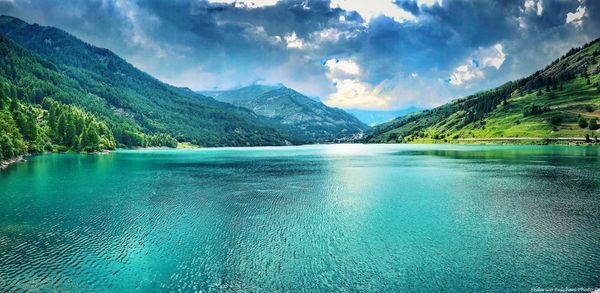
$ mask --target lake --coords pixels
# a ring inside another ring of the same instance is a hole
[[[295,291],[318,292],[341,291],[427,292],[444,291],[473,292],[531,292],[531,288],[600,287],[600,147],[434,145],[325,145],[318,146],[176,150],[122,150],[107,155],[51,154],[32,157],[0,173],[0,290],[83,291]]]

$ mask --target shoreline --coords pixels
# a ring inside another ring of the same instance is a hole
[[[505,145],[509,144],[520,145],[551,145],[574,146],[589,146],[600,145],[599,141],[595,138],[586,139],[585,137],[556,137],[552,138],[542,137],[500,137],[496,138],[466,138],[450,140],[458,144],[474,144],[497,145]]]
[[[290,147],[296,147],[312,145],[337,145],[346,144],[369,145],[408,145],[412,144],[431,145],[441,145],[445,144],[450,145],[517,145],[546,146],[544,145],[573,146],[600,146],[600,142],[593,140],[589,143],[583,138],[560,138],[512,137],[504,138],[468,138],[449,140],[445,142],[420,142],[398,143],[334,143],[306,144],[286,146],[263,146],[233,147],[188,147],[180,148],[158,147],[132,148],[123,148],[122,150],[203,150],[230,148]],[[10,159],[0,161],[0,171],[4,170],[10,166],[17,163],[26,161],[24,157],[45,154],[56,153],[60,154],[69,153],[103,155],[109,155],[120,148],[113,150],[105,150],[93,152],[48,152],[36,154],[26,154]]]
[[[17,157],[5,160],[0,161],[0,171],[1,171],[7,168],[11,165],[17,163],[25,161],[23,155]]]
[[[59,154],[70,153],[85,154],[102,155],[106,155],[110,154],[115,150],[100,150],[102,151],[88,152],[55,152],[33,153],[29,153],[22,155],[9,159],[0,161],[0,171],[2,171],[9,167],[10,165],[14,165],[14,164],[26,161],[24,157],[39,155],[55,153]]]

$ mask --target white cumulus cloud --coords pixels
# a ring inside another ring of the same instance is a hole
[[[328,105],[343,108],[366,109],[389,109],[392,105],[392,98],[384,94],[381,86],[374,86],[360,79],[361,71],[360,66],[353,60],[348,60],[330,59],[323,63],[327,70],[326,75],[333,85],[336,90],[323,101]]]
[[[567,13],[566,20],[566,24],[571,23],[578,27],[580,27],[583,23],[583,18],[586,14],[586,8],[585,8],[582,3],[577,9],[575,12],[571,12]]]
[[[325,101],[327,105],[343,108],[366,109],[380,110],[383,109],[389,109],[392,104],[392,99],[389,95],[384,95],[380,87],[374,87],[371,85],[358,79],[344,79],[340,80],[336,80],[335,85],[336,91],[330,95]]]
[[[287,46],[287,48],[294,48],[301,49],[305,47],[305,43],[303,39],[298,37],[297,36],[295,32],[290,33],[292,34],[288,34],[284,36]]]
[[[483,70],[479,69],[475,62],[470,61],[468,64],[464,64],[457,67],[451,75],[449,83],[456,86],[460,86],[464,85],[468,86],[468,83],[473,80],[482,79],[484,76]]]
[[[355,61],[351,60],[347,60],[329,59],[324,64],[329,70],[326,75],[332,79],[336,79],[343,75],[347,75],[356,76],[360,74],[360,67]]]
[[[503,46],[501,44],[497,44],[489,48],[480,50],[479,55],[481,62],[481,67],[494,67],[497,69],[499,69],[506,59],[506,55],[503,50]]]
[[[492,67],[499,71],[506,58],[502,44],[496,44],[488,48],[480,48],[469,60],[455,68],[450,77],[449,83],[455,86],[461,86],[470,87],[472,82],[478,80],[483,79],[485,76],[484,69]]]
[[[416,20],[416,17],[409,12],[405,11],[395,4],[394,4],[392,0],[371,0],[367,1],[363,0],[331,0],[330,5],[333,8],[341,8],[347,11],[357,11],[367,23],[372,18],[380,15],[384,15],[393,18],[397,21],[401,22],[409,20]]]
[[[278,1],[279,0],[250,0],[246,1],[234,0],[208,0],[209,3],[233,4],[235,4],[236,9],[237,8],[257,8],[267,6],[275,5]]]
[[[543,12],[543,5],[542,0],[525,0],[524,4],[525,10],[526,11],[535,11],[539,17],[540,16],[541,16]]]

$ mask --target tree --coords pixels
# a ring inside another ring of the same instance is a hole
[[[55,142],[59,144],[63,144],[65,141],[65,136],[67,125],[66,119],[66,115],[64,113],[60,114],[56,128],[55,135]]]
[[[65,139],[64,144],[72,148],[76,148],[78,144],[78,137],[76,133],[76,130],[73,119],[68,119],[66,122],[65,134],[64,139]],[[73,117],[68,117],[71,118]]]
[[[8,135],[4,134],[0,134],[0,150],[2,151],[2,155],[3,159],[9,159],[17,155],[18,151],[15,147],[11,139]]]
[[[588,124],[587,120],[583,117],[580,116],[579,119],[578,123],[580,128],[585,128],[589,125]]]
[[[24,129],[22,129],[22,133],[26,140],[32,141],[36,141],[38,133],[37,128],[34,117],[27,117],[25,121]]]
[[[560,85],[560,89],[558,90],[562,91],[564,90],[564,89],[562,82]]]
[[[563,120],[563,119],[562,115],[559,114],[554,116],[551,119],[551,124],[554,125],[560,125]]]
[[[18,109],[18,103],[16,98],[12,98],[11,101],[11,103],[9,107],[10,112],[15,113]]]
[[[597,118],[594,118],[590,120],[589,127],[590,130],[597,130],[599,127],[597,122]]]
[[[91,151],[95,151],[99,149],[99,144],[100,140],[97,127],[94,122],[91,122],[84,130],[81,135],[80,144],[80,149],[90,152]]]

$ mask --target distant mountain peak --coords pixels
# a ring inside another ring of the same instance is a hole
[[[353,116],[340,109],[328,107],[319,101],[312,99],[293,89],[282,85],[277,86],[252,85],[220,93],[213,95],[215,99],[248,109],[259,115],[272,119],[277,123],[272,126],[301,138],[303,142],[324,142],[348,139],[362,135],[363,131],[370,128]]]

